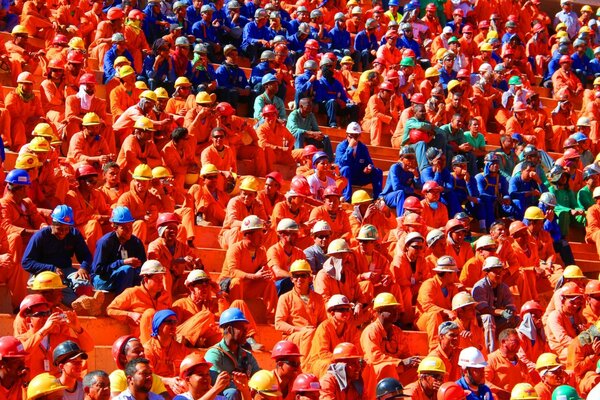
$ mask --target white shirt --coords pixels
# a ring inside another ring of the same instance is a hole
[[[136,400],[136,399],[131,393],[128,388],[126,390],[119,394],[116,398],[118,400]],[[151,392],[147,395],[149,395],[148,399],[151,400],[164,400],[164,398],[156,393]]]

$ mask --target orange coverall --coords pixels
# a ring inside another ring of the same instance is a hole
[[[126,176],[130,173],[132,173],[137,166],[144,163],[153,168],[162,164],[162,159],[153,141],[148,141],[142,144],[135,135],[129,135],[123,142],[116,161],[120,165],[122,176]]]
[[[326,373],[320,378],[320,387],[321,387],[319,399],[322,400],[363,400],[366,393],[359,393],[356,389],[354,385],[350,382],[345,390],[342,391],[337,380],[332,374]]]
[[[95,252],[97,241],[105,234],[104,230],[108,231],[108,224],[103,226],[100,222],[100,216],[107,216],[111,215],[110,207],[106,204],[104,195],[98,189],[93,189],[88,200],[85,199],[78,190],[71,190],[66,194],[65,203],[73,209],[74,216],[76,227],[83,235],[90,250],[93,256]]]
[[[225,249],[242,239],[242,235],[240,231],[241,223],[244,218],[250,215],[255,215],[265,221],[269,219],[261,202],[257,201],[253,202],[249,210],[243,203],[241,196],[236,196],[231,199],[227,205],[225,219],[223,223],[223,227],[219,234],[219,242],[222,248]]]
[[[443,312],[452,310],[452,298],[458,291],[455,285],[452,284],[447,287],[447,296],[442,291],[442,281],[437,274],[432,277],[424,281],[418,292],[416,307],[416,315],[417,319],[416,324],[420,331],[427,331],[430,346],[430,350],[437,345],[437,328],[447,318]]]
[[[143,345],[144,349],[144,357],[148,359],[152,368],[153,373],[162,377],[172,377],[179,376],[179,367],[182,361],[191,351],[184,345],[174,340],[172,342],[168,348],[163,348],[157,337],[152,337]]]
[[[165,166],[170,170],[174,177],[176,187],[183,189],[185,182],[185,177],[191,165],[198,165],[192,146],[184,146],[182,153],[177,149],[173,141],[170,140],[162,149],[161,152],[163,164]]]
[[[511,362],[508,358],[503,355],[499,349],[488,355],[488,364],[485,368],[486,383],[490,388],[495,396],[500,400],[509,400],[512,388],[518,383],[532,383],[527,367],[524,363],[517,358],[516,365]]]
[[[193,197],[195,206],[195,213],[202,212],[204,220],[215,226],[222,226],[225,218],[225,210],[230,199],[228,194],[217,189],[215,194],[211,193],[204,185],[196,184],[189,188],[188,193]]]
[[[292,149],[295,142],[295,138],[284,125],[277,122],[271,124],[264,122],[255,130],[259,140],[258,144],[264,151],[265,155],[267,171],[272,171],[276,170],[275,164],[278,163],[286,165],[295,165],[292,155]],[[284,141],[287,142],[288,151],[276,150],[269,146],[277,146],[284,147]]]
[[[332,230],[332,240],[339,238],[349,239],[351,236],[351,229],[348,216],[344,211],[338,210],[335,215],[335,220],[328,211],[325,205],[317,207],[314,207],[310,213],[309,221],[322,220],[328,222]]]
[[[74,164],[77,163],[88,162],[88,157],[96,157],[100,155],[107,155],[111,153],[109,149],[108,144],[104,137],[99,136],[99,140],[92,136],[91,140],[86,138],[84,133],[81,131],[74,134],[70,141],[67,157],[67,161]]]
[[[455,349],[454,353],[449,357],[440,346],[439,344],[427,355],[440,358],[444,362],[446,371],[444,378],[444,382],[454,381],[458,380],[462,375],[461,367],[458,364],[460,349]]]
[[[159,198],[150,192],[146,193],[143,198],[134,190],[134,182],[132,181],[130,185],[130,190],[121,195],[117,203],[118,205],[128,207],[135,221],[133,224],[133,234],[139,238],[145,244],[150,242],[155,239],[158,235],[156,224],[159,210],[162,210],[166,208]],[[148,215],[148,220],[145,219]]]
[[[370,144],[374,146],[382,146],[384,136],[390,136],[398,119],[398,111],[394,109],[394,104],[388,100],[387,104],[380,98],[379,94],[373,94],[370,98],[367,104],[364,117],[361,123],[363,130],[370,134]]]
[[[28,142],[31,136],[30,135],[35,126],[45,114],[43,110],[39,96],[35,95],[27,102],[22,97],[17,94],[15,89],[6,95],[4,100],[5,106],[9,113],[10,117],[10,132],[3,132],[2,136],[6,147],[9,147],[16,151],[24,144]]]

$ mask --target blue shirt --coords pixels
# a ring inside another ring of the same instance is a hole
[[[196,9],[193,5],[191,5],[187,7],[186,12],[187,10],[186,17],[190,24],[191,25],[201,20],[201,13],[200,9]]]
[[[163,60],[160,64],[158,68],[154,71],[154,62],[156,57],[153,55],[148,55],[144,60],[142,68],[142,72],[140,75],[147,77],[149,79],[155,79],[161,81],[174,82],[176,79],[174,67],[169,71],[169,60]]]
[[[268,73],[276,74],[276,72],[273,68],[269,67],[269,61],[263,61],[252,68],[250,79],[250,85],[253,87],[261,82],[263,77]]]
[[[572,58],[573,62],[571,66],[572,71],[580,70],[583,72],[587,75],[589,74],[588,67],[588,66],[590,62],[589,58],[585,55],[581,56],[576,52],[571,55],[571,60]]]
[[[354,154],[354,148],[350,147],[347,138],[345,140],[339,143],[336,149],[335,163],[339,165],[340,168],[345,167],[349,167],[353,173],[362,173],[367,166],[373,163],[367,147],[365,144],[359,141],[356,148],[356,154]]]
[[[115,76],[116,72],[114,68],[114,63],[115,59],[119,56],[116,51],[116,45],[112,45],[111,47],[105,54],[103,65],[104,72],[103,75],[103,83],[107,83],[109,81]],[[125,57],[133,64],[134,61],[132,56],[128,50],[126,50],[120,55]]]
[[[103,279],[109,277],[111,273],[124,265],[124,258],[136,257],[143,262],[147,260],[144,246],[140,239],[133,235],[128,241],[121,245],[115,232],[113,231],[102,236],[98,241],[96,245],[96,249],[92,265],[92,275],[100,275]]]
[[[362,30],[357,34],[355,38],[354,47],[355,51],[361,52],[364,50],[377,50],[379,46],[376,37],[373,33],[369,35],[366,30]]]
[[[491,390],[487,385],[483,384],[478,386],[477,393],[473,392],[466,381],[464,377],[461,377],[456,383],[460,386],[465,390],[468,390],[472,392],[466,397],[466,400],[493,400],[493,396]]]
[[[209,84],[216,80],[216,75],[215,70],[212,63],[208,63],[206,67],[201,70],[196,67],[192,72],[191,78],[191,82],[196,86],[203,84]]]
[[[200,39],[204,42],[209,43],[214,43],[218,42],[217,34],[217,30],[213,27],[211,23],[201,20],[193,24],[192,29],[192,34],[197,38],[195,39]]]
[[[291,51],[295,52],[300,55],[304,53],[305,45],[309,38],[310,40],[310,36],[308,36],[302,40],[300,38],[300,33],[296,33],[288,37],[288,49]]]
[[[310,78],[315,74],[309,70],[305,70],[303,74],[296,76],[295,80],[295,84],[294,86],[298,95],[298,98],[307,97],[313,98],[314,93],[314,85],[316,81],[310,82]]]
[[[350,33],[346,30],[341,30],[336,26],[329,32],[329,36],[331,40],[330,48],[334,50],[341,50],[350,49],[351,39]]]
[[[597,59],[595,58],[589,62],[588,67],[588,73],[593,76],[600,74],[600,61]]]
[[[402,48],[407,48],[413,50],[415,54],[417,59],[421,57],[420,46],[417,41],[413,40],[415,39],[410,39],[404,36],[400,37],[397,42],[397,47]]]
[[[385,195],[402,190],[406,196],[410,195],[414,193],[414,187],[418,185],[419,181],[415,179],[414,174],[403,169],[403,165],[400,163],[396,163],[391,166],[385,186],[381,194]]]
[[[252,21],[245,26],[243,30],[242,48],[245,49],[249,46],[253,44],[257,43],[258,40],[270,40],[272,39],[270,30],[268,24],[260,28],[258,26],[256,22]]]
[[[450,181],[452,177],[450,172],[448,168],[444,168],[439,172],[434,172],[432,166],[426,166],[421,172],[421,183],[423,184],[428,181],[434,181],[446,190],[449,185]]]
[[[60,240],[51,232],[51,227],[47,226],[34,233],[29,242],[24,252],[22,263],[23,269],[31,274],[35,275],[44,271],[50,271],[55,272],[57,268],[64,269],[73,269],[72,258],[75,255],[82,268],[89,272],[91,268],[92,256],[82,235],[77,228],[71,227],[69,232],[64,239]]]
[[[157,39],[168,34],[169,33],[169,29],[157,24],[157,22],[161,22],[163,21],[168,22],[166,16],[159,12],[158,14],[154,14],[152,4],[148,4],[144,9],[143,12],[146,16],[142,23],[142,28],[146,36],[148,43],[152,44]]]
[[[441,68],[440,73],[440,82],[442,85],[444,90],[447,91],[447,87],[449,82],[452,80],[456,79],[457,75],[457,71],[451,70],[448,72],[445,68]]]
[[[315,82],[315,102],[325,102],[332,99],[339,99],[348,102],[348,98],[345,90],[341,83],[337,79],[333,79],[329,81],[323,77]]]
[[[539,196],[525,196],[530,191],[536,189],[541,193],[546,192],[547,190],[544,184],[538,185],[534,180],[527,181],[523,181],[520,172],[510,178],[509,185],[509,191],[510,197],[514,200],[519,200],[520,204],[519,205],[520,213],[523,214],[526,209],[531,206],[537,206],[539,200]]]
[[[240,68],[236,66],[234,67],[226,63],[221,64],[215,72],[217,81],[219,87],[230,89],[235,88],[242,88],[240,89],[250,88],[246,77],[244,71]]]

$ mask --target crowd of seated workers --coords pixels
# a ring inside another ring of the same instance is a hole
[[[13,312],[0,338],[0,398],[8,400],[263,400],[267,399],[324,400],[596,400],[600,399],[600,277],[590,265],[600,257],[600,11],[565,0],[542,6],[541,0],[444,1],[418,0],[325,0],[321,2],[269,0],[114,0],[29,0],[0,3],[0,179],[5,187],[0,197],[0,283],[8,290],[5,302]],[[91,331],[88,317],[109,318],[129,334],[111,339],[112,371],[99,356],[98,338],[108,333]],[[266,330],[277,336],[273,348],[266,347]],[[416,338],[427,343],[417,350]]]

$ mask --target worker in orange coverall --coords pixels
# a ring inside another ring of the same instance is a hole
[[[218,188],[216,182],[220,172],[213,164],[206,164],[202,166],[200,173],[200,179],[197,184],[192,185],[188,192],[192,196],[194,203],[194,213],[197,225],[207,225],[222,226],[225,218],[225,210],[230,199],[229,195]]]
[[[266,167],[268,171],[272,171],[276,169],[275,164],[282,164],[287,166],[296,165],[292,155],[292,150],[294,146],[295,139],[283,123],[278,120],[278,112],[276,107],[271,104],[267,104],[262,111],[263,121],[256,130],[257,135],[259,140],[258,145],[264,150],[266,162]]]
[[[101,134],[101,121],[99,116],[92,112],[84,115],[82,122],[82,130],[74,134],[70,141],[67,156],[67,161],[72,164],[85,163],[92,165],[98,170],[103,165],[110,161],[114,161],[116,156],[110,152],[107,141]]]
[[[261,297],[264,301],[268,318],[274,317],[277,300],[277,294],[275,284],[273,280],[273,273],[267,264],[267,257],[264,245],[264,235],[263,230],[265,226],[262,219],[255,215],[251,215],[244,218],[240,224],[240,229],[243,239],[232,244],[228,248],[222,272],[219,278],[219,283],[222,289],[228,292],[231,300],[256,298]]]
[[[140,285],[126,289],[113,300],[107,307],[107,315],[119,321],[127,323],[136,336],[139,333],[140,340],[144,345],[150,337],[152,330],[152,320],[156,311],[163,310],[169,308],[171,304],[171,294],[165,290],[165,286],[164,279],[166,270],[157,260],[148,260],[141,266],[139,275],[141,276],[142,281]]]
[[[336,400],[340,399],[349,400],[358,400],[363,399],[366,394],[363,384],[362,372],[364,368],[360,350],[355,344],[348,342],[343,342],[334,347],[330,362],[327,366],[327,372],[320,378],[320,400]],[[345,377],[344,382],[339,379],[341,376]]]
[[[596,384],[596,376],[589,372],[595,371],[597,364],[600,359],[600,323],[596,322],[586,330],[582,332],[576,337],[572,339],[567,349],[567,355],[566,366],[567,370],[572,371],[575,382],[578,386],[581,392],[588,392]]]
[[[300,259],[293,262],[290,267],[290,271],[293,289],[279,297],[275,317],[275,329],[282,333],[283,338],[297,345],[300,350],[302,366],[302,370],[308,370],[307,357],[309,353],[316,327],[327,319],[325,304],[321,296],[311,288],[312,269],[305,259]]]
[[[374,297],[373,308],[376,314],[376,319],[363,330],[360,340],[361,347],[364,351],[364,357],[369,366],[365,371],[365,383],[368,392],[373,392],[378,381],[386,377],[392,377],[405,384],[412,382],[416,379],[416,368],[421,361],[421,357],[411,355],[406,334],[394,324],[399,315],[399,304],[393,294],[383,292]]]
[[[190,173],[198,178],[199,164],[193,149],[189,144],[191,138],[188,129],[179,127],[173,130],[170,135],[171,139],[163,147],[161,152],[163,163],[173,174],[175,187],[179,190],[183,190],[186,183],[190,183],[195,184],[195,181],[188,181]],[[203,166],[206,163],[202,162]]]
[[[44,114],[41,103],[40,97],[33,92],[33,75],[28,72],[22,72],[17,79],[17,86],[14,90],[7,94],[4,102],[7,110],[10,116],[10,132],[2,132],[2,136],[5,146],[17,151],[23,145],[29,141],[30,133],[39,122],[43,122]]]
[[[133,134],[128,136],[123,142],[116,161],[119,165],[121,169],[121,177],[122,181],[126,182],[130,180],[129,175],[137,167],[141,164],[147,164],[151,169],[162,164],[162,159],[153,141],[154,125],[151,120],[145,117],[141,117],[135,122]]]
[[[276,229],[277,235],[279,240],[267,249],[268,266],[273,273],[278,297],[294,288],[291,279],[291,274],[289,270],[292,263],[298,260],[306,258],[304,252],[297,245],[300,228],[297,222],[290,218],[283,218],[278,223]]]
[[[424,281],[419,289],[417,299],[416,315],[417,319],[416,324],[419,330],[427,332],[430,350],[434,349],[438,342],[436,331],[439,325],[444,321],[453,319],[454,314],[451,310],[452,306],[452,299],[457,292],[456,284],[457,276],[458,268],[455,260],[449,256],[443,256],[437,259],[436,267],[432,271],[437,274]]]
[[[322,377],[325,374],[326,370],[334,358],[334,348],[342,342],[359,343],[360,333],[354,325],[353,316],[353,312],[356,308],[345,295],[336,294],[331,297],[327,303],[327,311],[329,315],[328,319],[321,323],[316,329],[306,363],[308,365],[310,372],[318,377]]]

